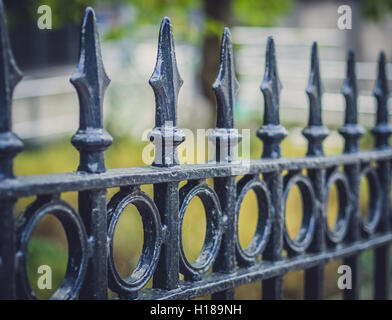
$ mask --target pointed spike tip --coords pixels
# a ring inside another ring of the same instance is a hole
[[[217,99],[217,128],[233,128],[233,113],[235,97],[239,89],[239,84],[235,74],[234,61],[230,32],[228,28],[226,27],[223,32],[220,55],[220,62],[218,75],[212,87]]]
[[[231,35],[230,31],[228,27],[225,27],[223,33],[222,37],[222,41],[221,46],[222,44],[221,50],[223,50],[223,48],[230,44],[231,46]]]
[[[82,23],[80,41],[79,62],[75,73],[71,76],[70,81],[75,87],[79,94],[81,118],[82,127],[89,126],[96,128],[102,128],[102,109],[104,93],[110,82],[110,80],[106,73],[102,59],[100,42],[94,10],[90,7],[86,8]]]
[[[267,40],[266,55],[266,68],[272,67],[274,68],[276,64],[275,59],[275,47],[274,40],[272,36],[269,36]],[[271,70],[272,72],[272,69]]]
[[[161,24],[160,32],[163,32],[166,27],[168,27],[170,31],[171,28],[172,30],[171,19],[169,17],[165,16],[166,17],[163,17]]]
[[[385,52],[382,50],[379,54],[379,62],[381,63],[385,63],[386,57]]]
[[[95,32],[96,28],[97,28],[96,23],[96,16],[94,11],[93,8],[89,7],[87,9],[86,7],[85,14],[83,19],[82,28],[82,32],[86,32],[89,27]]]
[[[265,62],[265,77],[270,77],[270,72],[274,72],[274,68],[276,68],[275,55],[275,49],[274,40],[272,36],[269,36],[267,39],[266,51]],[[261,88],[262,90],[264,81],[263,82]]]
[[[85,12],[82,23],[82,32],[85,33],[89,26],[93,29],[91,30],[95,30],[96,26],[96,17],[93,8],[89,7],[87,7],[85,11]]]
[[[350,60],[355,58],[355,53],[353,49],[351,48],[349,48],[348,53],[348,60]]]
[[[322,100],[323,88],[320,75],[320,70],[319,63],[317,42],[313,42],[311,49],[311,54],[310,71],[308,84],[306,90],[308,96],[309,102],[309,115],[308,126],[322,126],[322,116],[321,118],[322,110]]]
[[[225,27],[223,32],[221,44],[221,59],[220,63],[222,63],[222,57],[227,50],[228,46],[231,45],[231,34],[228,27]]]
[[[349,83],[349,85],[356,86],[356,84],[350,83],[351,82],[349,81],[354,82],[356,81],[355,72],[355,54],[353,50],[351,49],[348,50],[347,58],[346,77],[346,81],[350,82]]]
[[[176,59],[173,32],[169,17],[164,17],[161,24],[158,40],[158,49],[157,58],[154,70],[149,80],[149,83],[154,90],[156,105],[156,127],[164,126],[166,122],[171,122],[176,127],[177,115],[177,102],[179,91],[183,83],[183,81],[179,73]]]
[[[229,37],[231,38],[231,33],[229,28],[227,27],[224,28],[223,36],[226,37],[224,36]]]
[[[162,20],[162,24],[163,22],[171,24],[171,20],[168,16],[164,16]]]
[[[269,36],[267,39],[266,51],[265,60],[265,68],[264,79],[262,83],[260,89],[261,87],[262,91],[266,84],[267,85],[266,80],[267,82],[269,81],[272,74],[270,73],[274,73],[276,67],[275,54],[275,49],[274,40],[272,36]]]
[[[95,17],[95,12],[93,8],[89,6],[89,8],[88,6],[85,10],[85,16],[89,16],[93,15],[91,16]]]
[[[269,55],[274,49],[274,40],[272,36],[268,36],[267,41],[267,55]]]
[[[264,96],[264,125],[280,125],[279,114],[279,100],[280,92],[283,87],[278,74],[277,64],[275,51],[274,40],[270,35],[267,40],[267,44],[265,60],[265,68],[263,80],[261,84],[260,88]]]
[[[312,45],[311,52],[311,68],[312,70],[318,66],[318,46],[316,41],[314,41]]]
[[[384,51],[381,51],[379,55],[378,62],[378,68],[376,86],[374,93],[376,96],[379,95],[387,95],[388,93],[388,81],[386,73],[386,56]]]

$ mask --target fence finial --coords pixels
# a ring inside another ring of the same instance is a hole
[[[268,37],[266,52],[265,72],[263,81],[260,88],[264,96],[264,119],[263,126],[257,131],[257,135],[263,142],[263,153],[262,157],[269,158],[279,158],[281,155],[281,142],[287,135],[286,129],[280,124],[279,113],[279,97],[282,86],[278,74],[275,53],[275,47],[273,37]]]
[[[224,30],[221,46],[221,52],[219,74],[213,85],[213,89],[217,99],[217,128],[233,128],[234,124],[233,115],[235,96],[238,94],[239,86],[235,73],[233,53],[231,39],[231,35],[227,26]]]
[[[372,132],[375,137],[376,143],[376,147],[380,149],[388,148],[389,144],[388,139],[392,132],[392,128],[388,122],[388,98],[389,94],[388,87],[388,80],[386,74],[386,60],[385,53],[382,51],[379,56],[378,63],[378,74],[374,91],[374,95],[377,101],[376,126],[372,130]]]
[[[312,46],[311,55],[311,67],[308,85],[306,89],[306,92],[308,96],[309,104],[309,115],[308,126],[303,130],[303,134],[309,142],[307,155],[312,156],[321,156],[324,154],[323,150],[322,141],[329,135],[329,131],[322,123],[322,95],[323,89],[321,81],[319,63],[317,44],[315,41]]]
[[[213,132],[209,135],[209,139],[215,144],[215,160],[218,162],[231,162],[235,160],[236,156],[234,148],[236,147],[241,140],[241,136],[235,128],[234,130],[234,110],[235,98],[239,89],[239,84],[235,74],[233,50],[232,51],[231,35],[228,27],[226,27],[223,34],[221,46],[221,52],[219,72],[217,78],[212,87],[216,96],[217,102],[217,116],[216,127]]]
[[[1,54],[0,69],[0,180],[14,177],[13,170],[13,159],[23,148],[23,143],[12,131],[12,119],[11,114],[13,90],[22,77],[22,75],[14,60],[9,41],[8,33],[5,16],[3,2],[0,0],[0,50]]]
[[[344,150],[345,153],[354,153],[358,151],[358,141],[364,133],[364,128],[358,124],[357,96],[358,98],[357,84],[355,68],[355,56],[354,52],[351,48],[348,52],[347,61],[346,74],[346,78],[344,82],[342,92],[345,98],[345,102],[346,106],[345,111],[345,121],[344,126],[339,129],[340,134],[344,137],[345,141],[345,145]]]
[[[166,126],[167,122],[171,122],[173,126],[177,126],[177,106],[179,90],[183,84],[183,81],[179,73],[176,60],[173,35],[171,23],[169,18],[165,17],[162,21],[160,29],[159,38],[157,59],[155,68],[149,82],[155,93],[156,105],[156,127]]]
[[[150,139],[155,145],[155,159],[153,165],[158,166],[171,166],[179,164],[177,153],[177,146],[186,139],[183,131],[177,128],[177,104],[179,91],[183,83],[177,67],[175,52],[173,35],[171,23],[169,17],[164,17],[161,24],[159,36],[157,60],[154,71],[149,81],[155,95],[156,107],[155,127],[150,134]]]
[[[106,171],[104,160],[104,151],[112,144],[113,140],[109,133],[103,127],[103,103],[105,91],[110,81],[105,71],[101,55],[100,42],[94,12],[92,8],[87,8],[85,14],[82,24],[81,30],[80,51],[79,63],[76,71],[70,80],[76,89],[78,94],[80,106],[80,120],[79,129],[72,138],[71,142],[80,153],[80,163],[77,171],[83,171],[91,173],[101,173]]]

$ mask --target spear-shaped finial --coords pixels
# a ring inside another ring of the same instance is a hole
[[[262,157],[269,158],[279,158],[281,155],[281,149],[280,145],[282,140],[287,136],[287,132],[285,128],[280,125],[279,110],[279,97],[282,86],[278,74],[275,53],[275,47],[273,38],[269,36],[267,43],[266,53],[265,72],[263,81],[260,88],[264,96],[264,119],[263,126],[258,130],[257,135],[264,143]]]
[[[358,151],[358,141],[360,137],[364,134],[364,128],[358,124],[357,96],[358,98],[357,84],[355,68],[355,56],[354,52],[351,48],[348,52],[347,61],[346,74],[346,78],[344,82],[342,92],[345,98],[346,107],[345,110],[345,122],[343,127],[339,129],[340,134],[344,137],[345,141],[345,145],[344,150],[345,153],[354,153]]]
[[[239,89],[239,84],[236,78],[234,64],[234,60],[231,39],[231,35],[227,26],[224,30],[221,45],[221,52],[219,72],[217,78],[212,87],[215,93],[217,101],[217,118],[216,127],[209,136],[209,138],[215,145],[215,162],[233,162],[236,158],[236,151],[235,149],[241,139],[241,135],[239,134],[237,129],[234,129],[234,111],[235,97]]]
[[[226,27],[223,34],[221,46],[221,52],[219,74],[213,85],[213,89],[215,93],[217,101],[217,128],[233,128],[234,124],[233,118],[234,102],[239,89],[239,84],[235,74],[233,53],[231,39],[231,35],[229,29]]]
[[[392,132],[392,128],[388,122],[388,98],[389,94],[388,87],[388,80],[386,74],[386,60],[385,53],[382,51],[379,56],[378,63],[378,74],[374,91],[374,95],[377,101],[376,126],[372,130],[372,132],[375,137],[376,143],[376,147],[380,149],[388,148],[389,144],[388,140]]]
[[[156,127],[160,127],[165,125],[169,122],[171,122],[173,127],[177,125],[177,104],[179,91],[183,83],[183,81],[178,71],[175,52],[173,35],[171,23],[169,18],[165,17],[162,21],[160,29],[158,47],[158,51],[155,69],[149,81],[150,84],[154,91],[156,102]]]
[[[312,46],[311,55],[311,67],[309,81],[306,90],[309,101],[309,117],[308,126],[303,130],[303,134],[309,142],[307,155],[312,156],[320,156],[324,154],[322,145],[322,141],[329,135],[329,131],[322,123],[322,96],[323,88],[321,82],[318,54],[317,44],[315,41]]]
[[[80,53],[79,63],[76,71],[70,80],[76,89],[78,94],[80,105],[80,124],[78,130],[71,140],[73,145],[77,148],[80,153],[80,162],[78,170],[93,173],[101,173],[106,171],[104,160],[104,152],[112,143],[113,139],[103,127],[103,103],[105,90],[111,81],[106,74],[101,55],[100,42],[96,22],[95,14],[92,8],[87,8],[84,17],[81,28]]]
[[[156,112],[155,123],[156,127],[150,134],[150,139],[155,145],[155,159],[153,165],[158,166],[170,166],[178,164],[177,149],[178,145],[185,140],[185,136],[183,132],[176,127],[177,123],[177,104],[179,91],[183,83],[177,67],[175,52],[173,35],[171,23],[169,18],[165,17],[162,21],[159,34],[158,51],[155,69],[149,81],[150,84],[154,91],[156,104]]]
[[[357,124],[358,121],[357,116],[357,98],[358,96],[357,85],[355,67],[355,56],[354,52],[351,48],[348,52],[347,60],[346,75],[342,92],[344,96],[346,101],[345,124]]]
[[[13,92],[15,87],[22,77],[22,75],[14,60],[9,41],[3,3],[4,2],[0,1],[0,53],[1,57],[0,66],[0,180],[13,177],[13,159],[17,153],[21,151],[23,147],[23,143],[12,131],[12,120],[11,113]]]

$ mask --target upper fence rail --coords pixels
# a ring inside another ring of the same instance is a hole
[[[103,125],[103,103],[105,91],[110,81],[104,69],[94,11],[87,7],[81,28],[80,57],[78,67],[71,80],[78,94],[80,109],[80,126],[71,141],[80,154],[80,162],[76,172],[34,176],[14,177],[13,160],[24,144],[12,131],[11,115],[12,93],[21,76],[12,56],[6,28],[3,5],[0,0],[0,282],[0,298],[7,299],[17,298],[36,299],[28,279],[26,267],[28,244],[34,228],[43,215],[54,214],[63,225],[69,245],[69,258],[65,277],[52,299],[107,299],[107,288],[113,290],[121,299],[150,298],[190,298],[211,293],[214,299],[233,299],[234,286],[263,279],[263,299],[279,299],[283,297],[282,276],[290,270],[305,269],[305,299],[319,299],[323,297],[323,267],[328,261],[339,258],[352,267],[354,288],[343,293],[345,298],[359,298],[359,253],[367,248],[375,248],[375,298],[388,298],[388,276],[389,244],[392,240],[391,228],[390,195],[392,150],[388,142],[392,129],[388,122],[388,93],[385,54],[381,51],[378,62],[378,75],[374,93],[377,105],[376,124],[372,131],[375,138],[375,150],[360,153],[358,145],[364,130],[358,123],[357,110],[358,91],[356,81],[354,52],[350,50],[347,59],[347,73],[342,92],[345,98],[345,121],[339,131],[345,140],[344,155],[324,156],[323,141],[329,133],[322,120],[322,85],[317,43],[312,44],[310,77],[306,91],[309,102],[309,120],[302,133],[309,142],[306,158],[281,158],[281,143],[289,133],[279,122],[279,97],[282,87],[279,77],[274,41],[270,36],[267,41],[265,72],[260,88],[264,98],[264,117],[262,125],[256,134],[263,142],[262,159],[252,159],[246,165],[236,159],[236,149],[242,138],[234,126],[234,104],[239,85],[235,73],[230,31],[224,28],[218,76],[212,87],[217,99],[217,127],[208,135],[215,148],[215,161],[211,163],[180,165],[176,149],[185,139],[185,134],[177,125],[178,94],[183,83],[177,67],[171,22],[167,17],[163,19],[159,33],[157,61],[149,82],[154,92],[156,105],[155,126],[148,137],[155,146],[155,158],[152,166],[105,170],[104,152],[114,141]],[[113,246],[115,229],[124,208],[133,203],[142,217],[144,236],[143,250],[135,271],[127,278],[120,277],[114,262]],[[204,205],[207,225],[204,245],[198,258],[191,264],[185,256],[180,232],[186,210],[192,198],[198,196]],[[258,220],[255,234],[248,248],[241,247],[238,234],[239,211],[244,197],[251,190],[255,191],[258,202]],[[303,215],[301,230],[294,239],[289,236],[285,222],[286,203],[289,192],[294,185],[298,186],[302,195]],[[328,227],[326,213],[328,193],[332,185],[336,185],[339,192],[339,210],[335,227]],[[371,186],[368,218],[361,222],[359,215],[359,188],[361,178],[366,178]],[[14,219],[14,205],[18,197],[37,196],[18,219]],[[78,191],[78,215],[70,205],[60,199],[61,192]],[[139,189],[142,184],[154,184],[154,200]],[[106,204],[106,188],[120,187],[119,191]],[[154,288],[141,290],[152,277]],[[213,188],[205,183],[206,178],[213,178]],[[178,183],[187,180],[186,185],[179,189]]]

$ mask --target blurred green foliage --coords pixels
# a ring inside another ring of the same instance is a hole
[[[364,17],[374,21],[378,21],[384,18],[386,15],[391,14],[392,10],[392,0],[362,0],[362,13]]]
[[[107,36],[110,38],[117,38],[131,34],[136,30],[139,25],[150,24],[157,24],[163,16],[175,17],[173,24],[185,27],[183,28],[176,28],[179,36],[184,36],[189,40],[199,39],[201,33],[197,26],[194,22],[192,16],[193,12],[204,12],[203,0],[67,0],[66,6],[63,1],[53,0],[29,0],[27,5],[32,16],[36,17],[37,9],[40,5],[49,5],[51,8],[54,22],[53,27],[57,28],[68,22],[79,23],[87,6],[91,6],[103,4],[131,5],[133,17],[126,24],[113,26]],[[255,26],[272,26],[276,23],[278,18],[292,9],[294,5],[295,0],[231,0],[226,2],[232,6],[232,19],[235,24]],[[364,17],[375,21],[379,21],[388,14],[392,13],[392,0],[361,0],[361,12]],[[212,33],[220,35],[224,26],[221,21],[207,18],[204,24],[204,30],[208,33]]]
[[[34,291],[39,299],[48,299],[56,290],[60,285],[64,277],[66,270],[68,258],[68,253],[56,240],[52,242],[49,238],[38,235],[32,237],[29,243],[27,257],[27,275]],[[51,289],[38,289],[38,279],[44,275],[37,272],[40,265],[46,265],[52,267]]]
[[[194,17],[194,13],[202,13],[204,9],[203,0],[67,0],[66,6],[63,1],[53,0],[32,0],[28,3],[30,14],[36,18],[37,8],[41,5],[47,5],[51,7],[52,11],[53,28],[58,28],[68,23],[80,23],[86,7],[89,6],[110,4],[117,5],[129,5],[131,9],[130,16],[125,23],[112,26],[106,37],[110,39],[114,39],[131,35],[138,29],[138,26],[148,24],[158,24],[163,16],[167,16],[172,17],[174,26],[181,26],[181,28],[176,28],[176,33],[179,38],[184,37],[190,41],[198,41],[203,34],[200,29],[200,18]],[[292,0],[277,0],[273,1],[265,0],[229,0],[226,5],[232,6],[232,20],[237,24],[260,26],[270,26],[275,24],[278,18],[292,7]],[[204,32],[220,35],[224,26],[222,22],[210,17],[204,20]]]
[[[176,28],[176,33],[179,37],[183,37],[191,41],[200,39],[204,32],[206,34],[212,34],[220,36],[224,27],[224,22],[212,17],[204,17],[204,30],[200,30],[198,19],[193,17],[194,12],[203,12],[203,0],[147,0],[106,0],[114,3],[127,2],[134,8],[135,18],[132,24],[123,27],[119,26],[115,32],[115,36],[121,36],[134,30],[139,25],[157,23],[165,16],[173,17],[173,23],[174,27],[181,26],[181,28]],[[289,11],[291,7],[292,0],[278,0],[274,1],[264,0],[232,0],[227,2],[227,5],[232,7],[231,13],[232,17],[230,17],[234,24],[239,25],[262,26],[271,26],[276,24],[278,18],[283,14]]]

